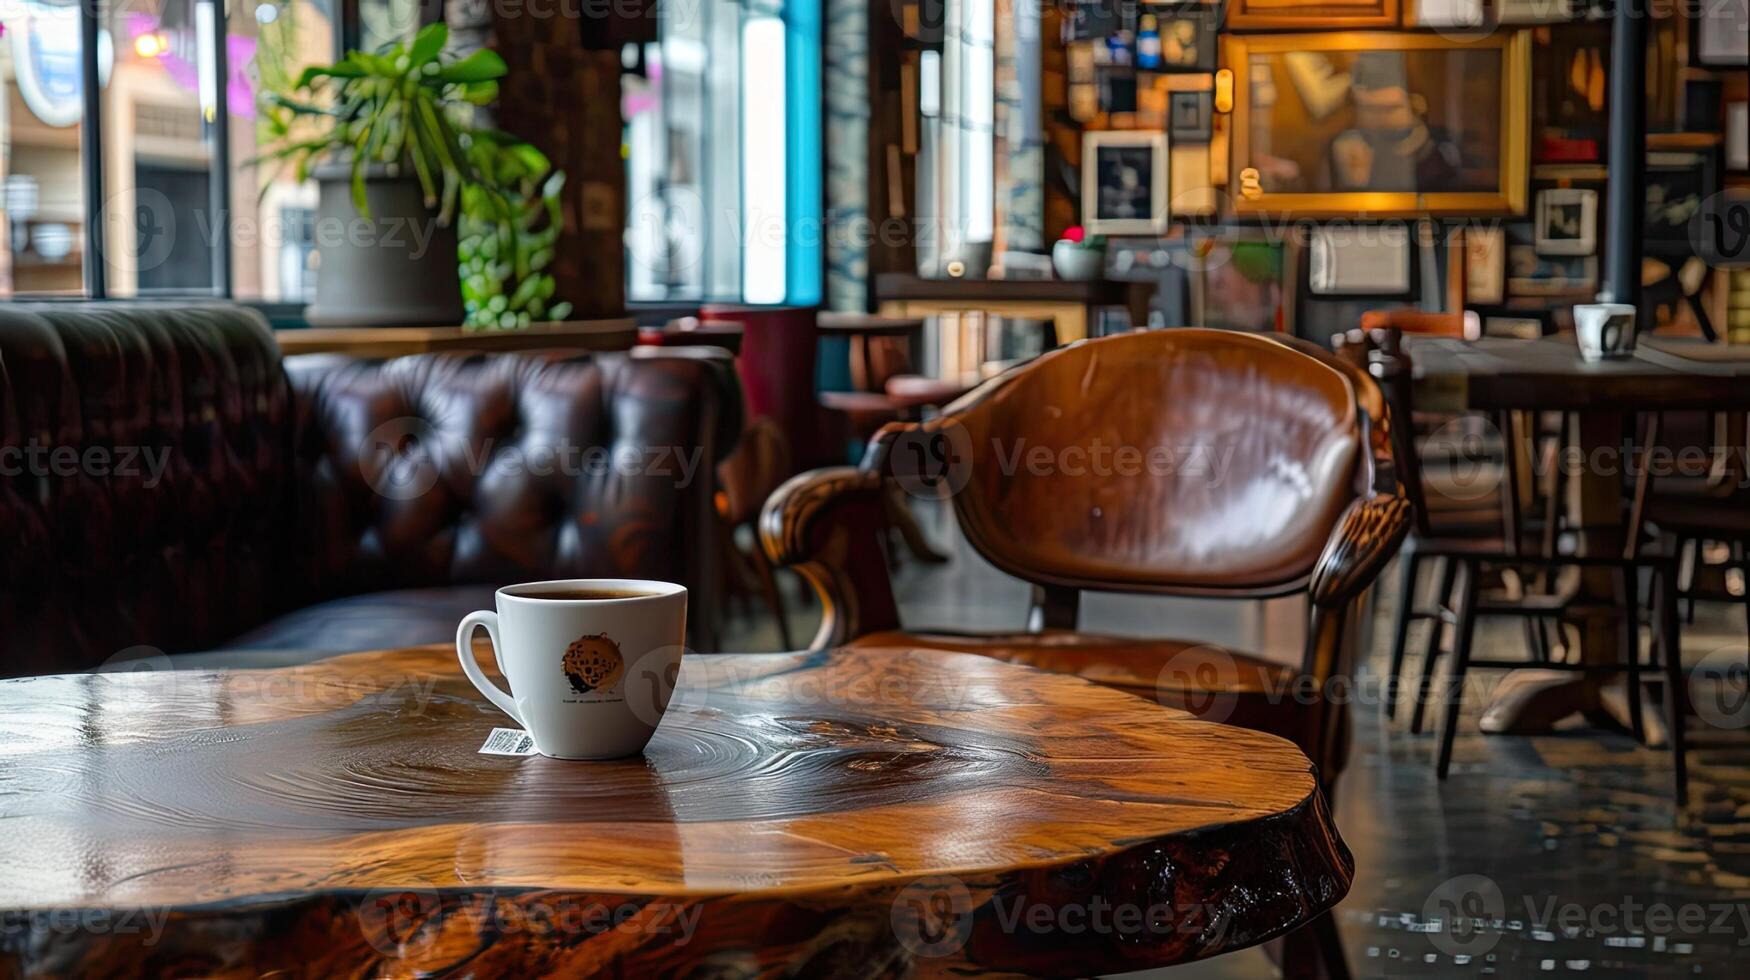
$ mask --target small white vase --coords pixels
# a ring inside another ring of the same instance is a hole
[[[1105,248],[1092,248],[1067,240],[1062,240],[1055,243],[1052,250],[1052,264],[1059,278],[1064,280],[1083,281],[1103,278],[1105,259]]]

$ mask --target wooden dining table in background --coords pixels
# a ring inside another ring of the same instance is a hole
[[[1418,410],[1455,412],[1556,411],[1572,413],[1576,422],[1568,455],[1581,463],[1568,471],[1566,514],[1583,554],[1620,556],[1624,550],[1625,420],[1640,414],[1671,411],[1750,411],[1750,347],[1733,348],[1693,338],[1642,337],[1633,357],[1599,362],[1584,361],[1570,334],[1530,340],[1495,338],[1467,341],[1451,338],[1405,338],[1405,348],[1413,362]],[[1543,730],[1575,712],[1626,724],[1626,696],[1605,696],[1621,688],[1605,674],[1544,670],[1529,666],[1504,677],[1480,723],[1485,731],[1501,733]],[[1586,664],[1607,665],[1622,659],[1616,620],[1591,616],[1579,624],[1579,658]],[[1600,603],[1613,602],[1609,571],[1589,571],[1581,575],[1581,597]]]
[[[877,976],[912,972],[1083,975],[1170,965],[1257,944],[1325,915],[1347,892],[1354,870],[1308,760],[1285,740],[1219,725],[1078,679],[972,655],[902,649],[686,657],[668,713],[644,756],[597,764],[478,753],[491,730],[512,723],[474,693],[448,646],[353,654],[276,669],[152,670],[40,677],[0,684],[0,904],[10,936],[0,948],[0,973],[388,974]]]

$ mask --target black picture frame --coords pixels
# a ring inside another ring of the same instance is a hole
[[[1708,79],[1689,79],[1685,81],[1683,110],[1681,123],[1682,131],[1711,133],[1720,131],[1722,127],[1723,109],[1723,86],[1720,81]]]
[[[1198,144],[1209,143],[1212,135],[1213,105],[1213,93],[1205,91],[1173,91],[1168,94],[1168,132],[1174,143]]]
[[[1649,151],[1646,159],[1643,182],[1645,197],[1642,234],[1645,254],[1667,259],[1683,259],[1695,254],[1690,220],[1704,202],[1720,189],[1717,160],[1714,153],[1706,151]],[[1693,197],[1693,208],[1683,205]]]
[[[1138,79],[1129,66],[1101,66],[1096,72],[1099,109],[1107,113],[1135,113],[1138,107]]]
[[[1218,59],[1218,43],[1217,32],[1221,22],[1222,5],[1182,0],[1174,3],[1145,3],[1142,12],[1156,17],[1162,49],[1161,65],[1147,70],[1167,73],[1208,73],[1216,70]],[[1184,25],[1183,29],[1191,39],[1192,52],[1184,52],[1185,37],[1179,34],[1181,27],[1169,25]]]
[[[1121,5],[1115,0],[1070,0],[1065,10],[1065,23],[1066,39],[1072,41],[1101,40],[1121,30],[1124,25]],[[941,7],[946,8],[945,2]]]

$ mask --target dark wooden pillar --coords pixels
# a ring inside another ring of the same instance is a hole
[[[502,81],[496,114],[498,126],[537,145],[567,177],[562,196],[565,225],[550,270],[556,281],[556,298],[573,303],[573,319],[620,316],[625,310],[623,232],[627,207],[622,141],[620,41],[629,40],[598,18],[581,17],[576,5],[555,4],[548,6],[495,5],[493,16],[494,46],[509,65],[509,75]]]
[[[1617,0],[1613,17],[1609,87],[1608,180],[1606,192],[1606,260],[1605,291],[1607,300],[1639,306],[1641,295],[1642,236],[1645,201],[1643,183],[1645,156],[1645,52],[1649,11],[1645,0]]]

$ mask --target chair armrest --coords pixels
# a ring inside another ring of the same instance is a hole
[[[1327,607],[1340,607],[1348,603],[1372,584],[1384,567],[1398,551],[1410,528],[1411,510],[1409,503],[1401,494],[1377,494],[1357,500],[1350,505],[1333,531],[1313,571],[1309,589],[1313,603]]]
[[[880,534],[887,528],[885,480],[878,470],[836,466],[803,473],[781,484],[767,500],[758,521],[760,544],[775,565],[793,568],[815,587],[823,608],[822,624],[810,648],[817,649],[837,645],[873,631],[898,628],[899,622]]]

